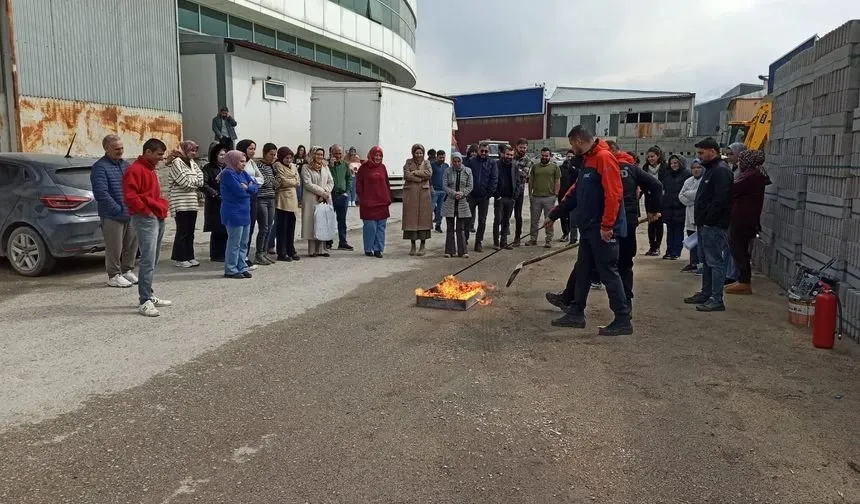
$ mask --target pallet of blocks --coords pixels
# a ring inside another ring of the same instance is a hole
[[[848,336],[860,341],[860,19],[845,24],[816,41],[814,46],[798,54],[776,72],[773,95],[773,119],[768,147],[766,167],[773,183],[767,190],[762,218],[762,232],[754,248],[755,261],[762,271],[786,288],[795,276],[797,261],[815,270],[834,258],[836,261],[824,274],[840,282],[839,292],[843,308],[843,325]]]

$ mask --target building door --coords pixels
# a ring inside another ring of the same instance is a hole
[[[600,133],[596,131],[597,123],[597,115],[582,115],[580,118],[580,124],[593,134],[597,134]]]
[[[551,117],[550,132],[550,137],[565,138],[568,132],[567,127],[567,116],[558,115],[554,115]]]
[[[620,114],[610,114],[609,132],[608,136],[617,137],[619,133],[619,122]]]

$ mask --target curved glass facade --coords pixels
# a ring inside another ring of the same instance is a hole
[[[415,46],[415,32],[417,25],[415,16],[405,0],[328,0],[379,23],[402,37],[414,50]]]
[[[395,79],[391,73],[364,59],[318,44],[297,37],[214,9],[197,4],[188,0],[178,0],[179,27],[184,30],[211,35],[236,39],[243,39],[306,59],[345,70],[396,85]],[[345,0],[338,0],[340,4],[346,7]],[[387,2],[394,2],[399,0],[383,0]],[[407,11],[411,15],[411,11],[406,7]]]

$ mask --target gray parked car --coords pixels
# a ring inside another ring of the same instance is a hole
[[[21,275],[36,276],[48,273],[54,267],[56,258],[67,257],[104,250],[104,241],[90,180],[90,171],[95,159],[20,153],[0,153],[0,257],[7,257],[12,267]]]

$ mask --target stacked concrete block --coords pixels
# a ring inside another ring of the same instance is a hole
[[[755,249],[756,259],[764,272],[785,286],[789,285],[794,277],[796,260],[811,268],[818,268],[833,259],[834,263],[825,274],[839,280],[846,328],[850,336],[860,339],[860,21],[851,21],[824,36],[811,48],[798,54],[776,72],[773,96],[774,111],[766,167],[774,184],[767,189],[762,221],[763,232]]]

